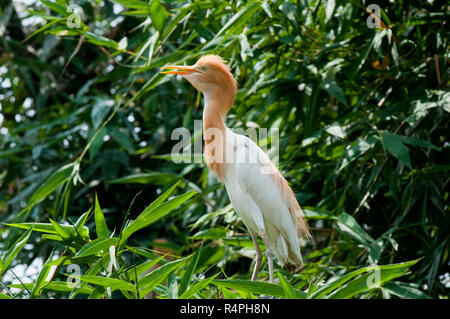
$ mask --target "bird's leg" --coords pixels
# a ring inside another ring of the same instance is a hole
[[[257,238],[257,235],[253,233],[251,233],[251,237],[256,251],[256,257],[255,264],[251,280],[254,281],[256,280],[259,269],[261,264],[262,256],[259,246]]]
[[[265,233],[264,233],[260,236],[262,236],[264,243],[266,247],[266,252],[269,269],[269,274],[270,282],[273,283],[274,283],[273,269],[273,264],[272,251],[268,242],[267,237]]]

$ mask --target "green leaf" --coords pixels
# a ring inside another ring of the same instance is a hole
[[[108,127],[108,132],[113,139],[115,140],[131,154],[133,154],[136,152],[133,143],[131,139],[125,132],[120,129],[116,127]]]
[[[217,274],[210,277],[206,279],[204,279],[199,282],[195,284],[182,294],[179,297],[179,299],[188,299],[190,298],[198,292],[210,284],[220,273],[217,273]]]
[[[90,209],[78,218],[74,225],[76,229],[78,232],[82,232],[82,229],[86,222],[89,216],[91,209],[90,207]]]
[[[213,283],[220,287],[224,287],[250,293],[256,294],[273,296],[278,297],[285,298],[286,294],[284,290],[281,286],[274,284],[266,282],[258,282],[254,281],[233,279],[234,280],[214,280]],[[296,298],[305,299],[307,294],[299,290],[295,290],[295,294]]]
[[[79,167],[77,163],[73,162],[64,166],[59,169],[43,182],[30,199],[27,205],[21,212],[25,211],[31,208],[46,198],[59,187],[67,181],[78,171]]]
[[[200,256],[201,248],[195,252],[195,253],[185,272],[185,273],[180,283],[178,291],[178,294],[181,295],[185,292],[189,284],[193,274],[194,274],[197,267],[197,264]]]
[[[143,273],[149,270],[154,266],[159,263],[163,260],[165,256],[161,256],[161,257],[142,263],[128,270],[127,271],[127,276],[129,276],[133,281],[137,281],[136,275],[139,276]]]
[[[289,21],[293,23],[294,26],[297,26],[297,20],[296,16],[297,8],[295,4],[287,1],[283,3],[279,8],[285,15]]]
[[[135,232],[155,222],[166,215],[186,201],[196,193],[195,191],[190,191],[182,195],[176,197],[170,200],[164,204],[156,208],[149,209],[148,207],[132,222],[123,230],[121,240],[119,247]]]
[[[253,57],[253,52],[248,41],[247,37],[243,32],[239,37],[240,41],[241,51],[241,57],[242,61],[246,61],[246,57],[248,56]]]
[[[95,276],[104,266],[105,265],[109,262],[110,258],[109,254],[105,254],[105,255],[95,261],[90,268],[86,271],[85,275]],[[85,282],[79,282],[79,288],[75,287],[71,292],[68,299],[72,299],[76,297],[84,287],[87,287],[92,288]],[[91,293],[91,295],[94,293],[95,289],[93,289]]]
[[[411,170],[412,168],[411,161],[408,147],[404,146],[403,139],[399,135],[390,133],[383,130],[382,135],[384,145],[389,152],[395,157],[399,160],[407,165]]]
[[[175,174],[171,173],[159,172],[148,172],[150,173],[145,173],[133,174],[109,181],[109,184],[147,184],[164,186],[171,183],[180,178]]]
[[[380,37],[380,33],[374,36],[374,37],[363,53],[360,54],[360,56],[359,60],[355,63],[353,64],[354,66],[352,71],[351,71],[349,80],[353,80],[353,79],[358,72],[364,64],[374,44],[377,40],[378,37]]]
[[[347,147],[345,151],[345,155],[339,167],[338,172],[348,166],[352,162],[364,154],[369,150],[373,148],[379,139],[373,135],[366,138],[360,138],[355,142],[351,144],[354,144],[350,147]]]
[[[57,281],[53,281],[46,285],[42,288],[42,290],[46,290],[58,292],[71,292],[73,289],[65,282]],[[34,283],[26,283],[22,284],[12,284],[7,287],[21,289],[27,288],[26,289],[30,290],[34,287],[33,286]],[[84,294],[88,294],[92,293],[93,289],[93,288],[89,286],[85,286],[79,289],[79,293]]]
[[[286,278],[279,273],[278,272],[278,276],[280,280],[280,283],[283,288],[287,299],[296,299],[296,293],[294,288]]]
[[[272,14],[270,9],[270,5],[268,1],[267,0],[263,2],[262,1],[261,6],[265,12],[269,17],[270,18],[272,18]]]
[[[52,269],[52,266],[48,265],[51,263],[53,257],[54,251],[53,249],[50,255],[44,264],[39,274],[32,287],[30,298],[33,299],[38,297],[45,286],[48,285],[47,281],[46,281],[49,274]]]
[[[165,264],[159,267],[143,277],[138,280],[138,284],[140,291],[140,295],[143,296],[147,295],[151,291],[158,285],[167,278],[172,271],[174,271],[180,267],[185,264],[188,259],[186,258],[184,259],[176,260]]]
[[[19,237],[13,245],[6,251],[5,255],[1,259],[2,263],[0,270],[0,278],[1,278],[7,269],[8,267],[26,243],[28,240],[33,229],[32,230],[32,227],[26,231],[23,235]]]
[[[374,239],[366,233],[363,229],[354,218],[350,215],[346,213],[343,213],[338,216],[337,226],[339,231],[344,234],[348,235],[359,242],[366,246],[370,246],[370,244],[374,242]]]
[[[330,19],[331,18],[335,8],[335,0],[330,0],[326,1],[326,14],[325,21],[323,22],[327,23]]]
[[[229,32],[226,33],[231,33],[230,31],[232,31],[232,26],[237,27],[243,24],[247,21],[248,18],[253,17],[254,13],[259,9],[259,3],[256,1],[249,1],[246,6],[241,9],[230,19],[227,22],[219,31],[215,36],[210,42],[212,42],[216,39],[218,39],[221,35],[227,31],[229,31]],[[224,42],[225,38],[221,40]]]
[[[71,232],[70,232],[65,229],[60,225],[56,222],[50,218],[51,219],[49,219],[55,230],[58,235],[61,236],[62,239],[68,241],[72,239]]]
[[[198,232],[192,236],[189,236],[189,239],[220,239],[225,237],[229,230],[221,228],[215,227],[208,229],[202,230]]]
[[[401,269],[405,269],[417,263],[420,259],[402,263],[388,265],[363,267],[350,273],[343,276],[333,281],[322,286],[309,296],[308,298],[316,299],[320,299],[325,297],[337,289],[343,286],[347,282],[353,278],[365,272],[370,272],[377,271],[381,269],[386,270],[392,269],[396,270]]]
[[[118,238],[114,237],[113,238],[109,238],[101,237],[88,243],[81,247],[79,251],[75,254],[75,257],[82,257],[90,255],[92,255],[100,253],[107,253],[110,246],[116,245],[118,242]]]
[[[168,16],[168,14],[166,10],[159,0],[155,0],[151,2],[150,13],[150,14],[152,21],[153,26],[161,33],[163,30],[165,22]]]
[[[115,103],[115,101],[111,99],[103,97],[98,97],[95,102],[91,110],[91,121],[93,125],[95,130],[99,128],[103,121],[111,110],[112,110]]]
[[[334,79],[328,77],[323,79],[322,84],[323,88],[332,96],[336,98],[339,102],[343,103],[346,107],[348,104],[344,93],[341,87],[336,83]]]
[[[89,155],[90,161],[93,161],[95,157],[99,152],[99,151],[105,142],[104,139],[107,133],[107,129],[108,128],[104,127],[100,129],[100,130],[95,137],[95,138],[92,142],[90,147],[89,148]],[[89,132],[88,139],[90,142],[96,133],[96,131],[94,130],[90,130]]]
[[[387,269],[376,269],[372,272],[364,275],[360,277],[349,282],[328,296],[328,298],[341,299],[347,299],[352,297],[358,294],[369,291],[375,288],[380,288],[384,282],[388,281],[403,275],[409,270],[406,266],[405,268]]]
[[[68,276],[89,283],[104,287],[108,287],[112,289],[112,290],[121,289],[128,291],[132,291],[135,292],[136,290],[136,286],[131,283],[124,280],[113,278],[97,276],[84,275],[78,276],[79,275],[75,275],[65,274]]]
[[[418,286],[410,283],[396,282],[391,281],[393,282],[384,283],[383,288],[387,290],[392,294],[403,299],[430,299],[432,298],[415,287]]]
[[[33,231],[35,231],[58,235],[58,233],[55,229],[53,224],[51,223],[21,223],[9,224],[5,223],[4,225],[5,225],[18,228],[27,229],[33,228]],[[62,228],[68,233],[72,234],[75,236],[77,233],[72,225],[58,225]],[[78,231],[83,238],[84,239],[89,239],[89,228],[85,226],[84,226],[79,230]]]
[[[89,31],[85,31],[85,34],[88,41],[96,45],[109,47],[110,48],[117,49],[118,47],[118,43],[108,38],[101,36]]]
[[[0,294],[0,299],[11,299],[13,298],[5,294],[1,293]],[[8,287],[10,287],[9,285]]]
[[[104,216],[99,203],[98,200],[97,193],[95,196],[95,222],[97,237],[99,238],[103,237],[108,238],[110,235]]]
[[[46,0],[41,0],[41,3],[48,7],[54,11],[64,16],[69,16],[70,12],[63,6],[55,2],[50,1]]]
[[[114,2],[122,5],[127,8],[136,9],[148,9],[149,7],[150,2],[137,0],[111,0]]]

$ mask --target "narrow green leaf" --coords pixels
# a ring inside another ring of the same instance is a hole
[[[285,293],[287,299],[296,299],[296,295],[295,290],[294,288],[286,278],[279,273],[278,274],[278,278],[279,276],[281,286],[282,286]]]
[[[64,16],[68,16],[70,13],[70,11],[66,10],[66,8],[58,3],[46,0],[41,0],[41,3],[48,7],[52,10]]]
[[[58,233],[55,229],[53,224],[49,223],[20,223],[10,224],[6,223],[3,225],[5,225],[18,228],[27,229],[33,228],[33,231],[43,232],[45,233],[54,234],[58,234]],[[79,230],[78,230],[81,235],[84,239],[89,239],[89,228],[85,226],[84,226]],[[75,231],[73,226],[69,225],[58,225],[62,228],[68,233],[72,234],[76,234],[76,231]]]
[[[158,172],[150,172],[148,173],[133,174],[116,179],[107,182],[110,184],[135,184],[133,183],[142,184],[148,184],[165,186],[169,183],[172,183],[180,178],[177,175],[172,173]]]
[[[1,278],[3,274],[4,274],[8,267],[26,243],[28,240],[33,229],[32,228],[32,227],[26,231],[23,235],[19,237],[16,241],[8,250],[5,254],[2,259],[2,265],[0,269],[0,278]]]
[[[0,294],[0,299],[13,299],[11,297],[5,294],[1,293]]]
[[[386,148],[391,154],[399,160],[407,165],[411,170],[412,168],[411,161],[408,147],[405,146],[402,139],[399,135],[390,133],[383,130],[382,135],[383,141]]]
[[[403,299],[431,299],[431,297],[426,294],[418,289],[415,285],[410,283],[396,282],[390,281],[392,282],[385,283],[382,288],[387,290],[392,294]]]
[[[380,288],[383,283],[403,275],[408,271],[407,267],[403,268],[393,269],[376,269],[371,273],[366,274],[360,277],[349,282],[331,294],[328,298],[341,299],[347,299],[352,297],[358,294],[369,291],[375,288]]]
[[[180,267],[185,264],[188,259],[186,258],[167,263],[159,267],[143,277],[139,279],[138,284],[140,291],[141,296],[145,296],[151,291],[158,285],[167,278],[172,271],[174,271]]]
[[[108,38],[101,36],[89,31],[85,31],[85,34],[88,41],[96,45],[105,46],[110,48],[117,49],[118,47],[118,43]]]
[[[131,154],[134,154],[136,151],[134,147],[133,143],[131,139],[125,132],[118,128],[113,126],[109,127],[108,128],[108,134],[115,140],[125,149]]]
[[[82,229],[86,222],[89,216],[91,209],[90,207],[90,209],[78,218],[74,225],[78,232],[82,231]]]
[[[69,232],[56,222],[50,218],[49,219],[55,230],[57,234],[63,238],[63,240],[71,240],[72,236],[71,237],[71,232]]]
[[[84,257],[90,255],[97,254],[102,252],[107,253],[110,246],[115,245],[117,244],[118,240],[116,237],[110,238],[101,237],[94,240],[88,243],[81,247],[79,251],[75,254],[75,257]]]
[[[33,285],[30,298],[32,299],[37,298],[40,294],[43,288],[47,283],[47,278],[50,272],[55,266],[51,266],[49,265],[51,262],[53,257],[54,251],[53,249],[50,255],[44,264],[38,276]]]
[[[159,0],[155,0],[151,2],[150,13],[152,21],[153,26],[161,33],[163,30],[165,22],[167,18],[168,14],[166,10]]]
[[[166,215],[186,201],[196,193],[195,191],[190,191],[174,198],[162,205],[154,209],[149,210],[148,208],[143,211],[140,215],[123,230],[121,240],[120,246],[135,232],[155,222]]]
[[[236,280],[214,280],[213,283],[218,286],[238,290],[255,294],[266,295],[278,297],[285,298],[286,295],[284,290],[281,286],[274,284],[266,282],[261,282],[245,280]],[[305,299],[307,294],[299,290],[295,290],[296,298]]]
[[[74,162],[64,166],[59,169],[43,182],[39,188],[38,188],[30,199],[26,207],[21,211],[25,211],[31,208],[43,200],[54,191],[68,180],[75,174],[78,169],[78,165]]]
[[[154,266],[163,260],[165,256],[161,256],[161,257],[150,260],[146,262],[140,264],[135,267],[130,268],[132,269],[127,270],[127,276],[128,276],[133,279],[131,280],[137,281],[136,275],[139,276],[145,272],[148,271]]]
[[[227,22],[219,31],[211,41],[212,41],[222,35],[226,31],[230,31],[233,25],[237,26],[241,25],[247,21],[248,17],[252,17],[256,11],[257,10],[259,9],[259,3],[256,1],[250,1],[231,18]]]
[[[46,290],[58,292],[71,292],[72,288],[67,284],[67,282],[56,281],[52,281],[52,282],[42,288],[42,290]],[[13,284],[8,286],[8,287],[13,288],[23,289],[25,288],[29,290],[33,289],[33,283],[24,283],[23,285],[21,284]],[[93,289],[91,286],[85,286],[79,289],[79,293],[84,294],[88,294],[92,293]]]
[[[108,238],[110,235],[104,216],[99,203],[98,200],[97,193],[95,196],[95,221],[97,237],[99,238],[103,237]]]
[[[113,278],[103,277],[99,276],[81,275],[81,276],[66,274],[67,276],[72,277],[76,279],[80,279],[82,281],[104,287],[108,287],[112,289],[113,290],[119,289],[123,289],[127,291],[136,291],[136,286],[131,283],[124,280]]]
[[[200,256],[201,248],[195,252],[195,253],[185,272],[185,273],[180,283],[178,291],[178,294],[181,295],[185,292],[189,284],[193,274],[194,274],[197,267],[197,264]]]
[[[347,282],[353,278],[365,272],[369,272],[382,269],[384,270],[393,269],[401,269],[401,268],[405,269],[417,263],[420,259],[402,263],[386,265],[378,266],[373,266],[363,267],[350,273],[343,276],[336,280],[326,284],[322,286],[309,296],[308,298],[319,299],[323,298],[329,294],[333,291],[341,287]]]
[[[333,79],[329,77],[323,79],[322,84],[324,88],[331,96],[335,97],[338,101],[342,103],[346,106],[348,106],[348,104],[344,93],[341,87],[336,83],[334,79]]]
[[[371,236],[367,234],[354,218],[350,215],[346,213],[341,213],[338,217],[337,227],[340,232],[350,236],[351,237],[366,246],[371,246],[369,245],[375,241]]]
[[[207,286],[211,283],[213,282],[213,280],[221,273],[217,273],[217,274],[210,277],[206,279],[204,279],[199,282],[195,284],[182,294],[179,297],[179,299],[188,299]]]
[[[353,80],[353,79],[358,72],[364,64],[373,46],[376,41],[377,37],[377,35],[376,35],[367,47],[364,52],[360,54],[360,57],[357,63],[354,63],[354,66],[352,71],[351,71],[349,80]]]
[[[127,8],[136,9],[148,9],[149,7],[150,2],[138,0],[111,0],[114,2],[122,5]]]
[[[103,121],[106,117],[113,109],[115,102],[114,100],[109,98],[103,97],[97,97],[93,106],[91,110],[91,121],[95,130],[99,128]]]

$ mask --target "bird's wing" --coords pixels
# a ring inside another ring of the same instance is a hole
[[[295,195],[286,180],[275,166],[266,153],[251,140],[247,137],[242,135],[235,134],[235,157],[239,156],[235,162],[234,168],[235,172],[235,176],[241,186],[253,199],[260,208],[265,219],[273,220],[273,222],[280,222],[280,219],[289,219],[295,227],[299,237],[305,236],[309,238],[311,237],[308,227],[304,219],[302,210],[296,199]],[[245,161],[241,160],[245,153]],[[269,211],[275,207],[277,211]]]

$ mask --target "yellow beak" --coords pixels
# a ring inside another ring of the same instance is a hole
[[[187,66],[165,66],[161,68],[164,69],[176,69],[171,71],[164,71],[159,73],[166,74],[178,74],[183,75],[190,74],[196,72],[201,73],[194,68],[195,67]]]

